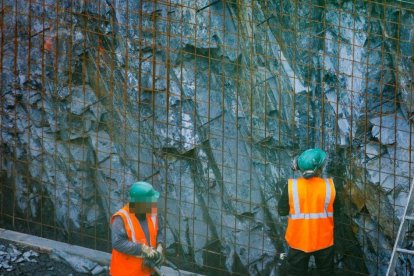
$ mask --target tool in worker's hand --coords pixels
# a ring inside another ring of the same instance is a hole
[[[161,276],[165,276],[164,275],[161,270],[161,269],[155,266],[154,268],[153,266],[153,269],[157,275]]]
[[[160,267],[158,266],[161,264],[157,265],[154,259],[146,258],[144,258],[144,265],[149,267],[154,270],[155,273],[160,276],[163,276],[163,274]]]
[[[163,250],[162,246],[157,246],[156,250],[153,250],[153,248],[144,248],[144,256],[142,256],[144,259],[144,265],[145,265],[153,269],[156,274],[162,276],[163,274],[160,267],[164,262],[167,266],[171,266],[170,267],[178,272],[178,275],[180,275],[180,272],[178,268],[175,264],[168,260],[167,260],[163,254]],[[146,254],[145,250],[149,253],[151,252],[153,254]]]
[[[179,271],[178,267],[173,263],[165,258],[164,261],[166,264],[175,270]]]

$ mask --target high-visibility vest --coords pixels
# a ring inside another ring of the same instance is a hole
[[[288,224],[285,236],[286,241],[291,248],[297,249],[306,252],[312,252],[332,246],[334,243],[334,238],[333,231],[334,227],[333,216],[333,204],[336,194],[334,184],[332,179],[326,179],[314,177],[309,179],[301,178],[288,180],[289,210]]]
[[[141,275],[139,276],[149,275],[152,271],[150,268],[144,265],[144,258],[125,254],[114,249],[113,248],[110,267],[110,274],[114,276]],[[128,239],[128,240],[136,243],[148,245],[146,237],[139,222],[134,213],[130,213],[128,205],[126,205],[111,217],[111,225],[115,217],[116,216],[120,216],[123,220]],[[158,220],[156,219],[154,224],[151,218],[151,214],[147,214],[146,221],[147,219],[150,241],[150,245],[155,248],[156,246],[156,237],[158,229]]]

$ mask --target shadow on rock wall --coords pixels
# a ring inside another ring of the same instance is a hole
[[[185,269],[207,273],[278,274],[283,266],[277,256],[286,250],[284,235],[286,220],[275,213],[278,199],[287,179],[295,176],[290,170],[291,159],[307,147],[321,147],[328,152],[332,162],[327,167],[327,173],[335,178],[342,207],[336,214],[336,263],[339,270],[358,273],[382,274],[386,267],[398,222],[407,194],[413,167],[412,103],[412,46],[412,12],[403,5],[383,7],[372,2],[334,1],[312,6],[306,1],[239,1],[235,3],[202,0],[161,3],[142,1],[63,1],[47,4],[6,0],[2,12],[1,86],[1,171],[0,199],[2,226],[106,251],[110,250],[109,217],[126,202],[129,185],[138,180],[150,181],[162,194],[162,215],[165,220],[165,243],[168,255]]]

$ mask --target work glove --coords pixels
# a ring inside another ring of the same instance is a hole
[[[158,250],[155,250],[154,248],[146,246],[143,246],[142,248],[144,255],[144,264],[149,267],[152,268],[161,266],[161,265],[165,260],[163,254],[158,251],[159,250],[161,250],[162,253],[162,249],[158,248],[157,247]],[[149,253],[144,253],[147,252]]]
[[[156,251],[160,253],[161,254],[163,254],[163,247],[161,243],[160,242],[157,246]]]
[[[144,256],[144,258],[146,258],[153,259],[158,253],[155,249],[151,247],[144,244],[141,245],[141,250]]]
[[[157,251],[157,252],[156,256],[152,259],[155,265],[155,266],[159,267],[160,266],[164,263],[165,259],[164,255],[162,254]]]
[[[154,261],[156,266],[160,266],[163,262],[164,264],[165,258],[163,254],[163,248],[162,244],[158,244],[156,250],[158,254],[154,257]]]

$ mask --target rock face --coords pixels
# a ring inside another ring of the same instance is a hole
[[[74,269],[69,265],[62,261],[52,257],[47,253],[42,252],[40,253],[32,249],[23,247],[0,239],[0,273],[3,275],[12,275],[10,276],[19,275],[69,275],[73,274],[80,275],[99,275],[103,276],[108,274],[102,266],[95,264],[95,271],[80,272]]]
[[[284,234],[286,219],[277,215],[276,208],[281,191],[288,178],[294,176],[290,170],[291,158],[308,147],[323,147],[331,157],[326,172],[335,179],[342,208],[336,212],[337,268],[356,272],[382,275],[385,271],[413,172],[413,68],[414,12],[403,2],[387,5],[362,1],[294,1],[167,1],[47,1],[5,0],[1,10],[1,118],[0,217],[6,226],[103,250],[110,250],[109,217],[126,202],[128,186],[138,180],[147,180],[162,192],[161,211],[165,221],[165,241],[168,255],[183,269],[212,273],[278,274],[282,266],[276,255],[285,251]]]

